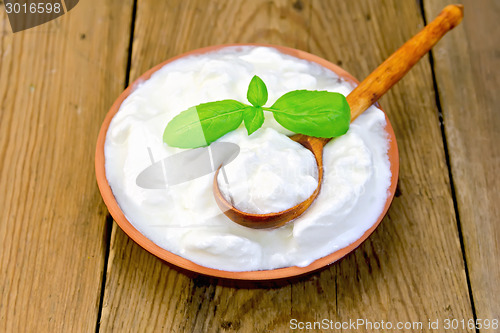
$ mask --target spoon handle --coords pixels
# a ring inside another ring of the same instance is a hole
[[[422,57],[448,32],[460,23],[463,17],[463,5],[447,5],[441,12],[436,19],[431,22],[418,33],[404,44],[378,67],[353,90],[347,97],[347,101],[351,109],[351,122],[364,111],[374,103],[383,95],[409,71],[418,61]]]

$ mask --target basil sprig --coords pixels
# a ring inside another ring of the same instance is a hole
[[[293,132],[317,137],[330,138],[340,136],[347,132],[350,122],[350,109],[345,97],[339,93],[324,91],[297,90],[289,92],[280,97],[271,107],[263,107],[268,98],[267,87],[258,76],[254,76],[249,85],[247,93],[247,98],[251,105],[244,104],[235,100],[224,100],[200,104],[182,112],[171,120],[166,127],[163,136],[164,142],[173,147],[186,148],[194,148],[206,146],[229,132],[238,128],[243,120],[249,136],[264,124],[264,111],[272,112],[276,121],[285,128]]]

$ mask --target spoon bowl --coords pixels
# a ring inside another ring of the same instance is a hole
[[[284,211],[275,213],[259,214],[255,214],[244,212],[238,209],[225,199],[219,188],[217,179],[220,169],[217,169],[214,178],[213,187],[214,197],[220,209],[233,221],[244,226],[256,229],[272,228],[279,227],[301,215],[312,203],[316,198],[320,191],[323,178],[323,174],[322,151],[324,146],[330,139],[318,138],[300,134],[297,134],[290,137],[290,139],[299,143],[311,151],[315,157],[318,168],[318,185],[312,194],[304,201]]]

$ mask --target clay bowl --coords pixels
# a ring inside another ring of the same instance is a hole
[[[331,264],[342,258],[355,249],[370,236],[383,219],[392,201],[396,188],[398,178],[399,164],[398,150],[396,140],[392,126],[386,116],[387,124],[385,129],[388,134],[390,144],[388,152],[392,177],[387,200],[383,211],[373,226],[352,244],[317,260],[305,267],[289,267],[270,270],[235,272],[214,269],[202,266],[182,257],[172,253],[160,247],[144,236],[127,220],[114,197],[105,175],[105,164],[104,147],[107,131],[112,118],[118,111],[122,102],[128,97],[138,83],[148,79],[156,71],[168,63],[186,56],[203,54],[230,46],[263,46],[272,47],[283,53],[287,54],[316,63],[336,73],[355,86],[359,83],[354,77],[340,67],[312,54],[292,48],[262,44],[228,44],[208,47],[194,50],[164,61],[143,74],[122,93],[114,103],[107,114],[101,127],[97,142],[95,163],[97,182],[104,201],[110,213],[116,222],[125,233],[143,248],[164,261],[189,271],[213,277],[237,280],[263,281],[290,278],[309,273]]]

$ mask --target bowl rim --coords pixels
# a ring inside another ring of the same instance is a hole
[[[356,85],[360,83],[352,75],[340,67],[320,57],[298,49],[271,44],[249,43],[239,44],[234,43],[215,45],[196,49],[186,52],[164,61],[150,69],[141,75],[121,93],[112,105],[105,117],[100,129],[96,145],[95,164],[97,182],[102,197],[112,217],[124,232],[141,247],[157,257],[169,263],[184,269],[197,273],[218,278],[253,281],[267,281],[295,277],[313,272],[336,262],[354,250],[372,234],[384,218],[392,202],[396,189],[399,170],[399,154],[394,131],[384,110],[386,121],[385,129],[388,135],[389,143],[388,153],[391,173],[391,183],[388,191],[389,193],[383,210],[375,223],[359,238],[351,244],[314,261],[306,267],[293,266],[269,270],[241,271],[230,271],[220,270],[203,266],[164,249],[160,247],[137,230],[127,219],[116,201],[106,177],[105,166],[104,146],[108,129],[112,119],[119,109],[123,101],[134,91],[138,84],[150,78],[152,74],[167,64],[184,57],[195,55],[200,55],[230,47],[260,46],[273,48],[282,53],[286,54],[315,63],[332,71],[350,83]]]

